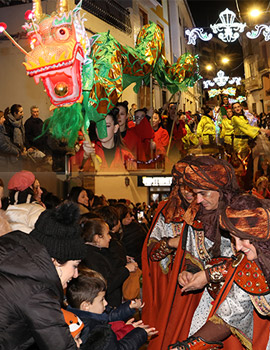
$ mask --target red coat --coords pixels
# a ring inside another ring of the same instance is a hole
[[[146,158],[143,146],[141,139],[137,134],[134,127],[127,129],[126,134],[123,138],[124,144],[127,148],[134,156],[137,160],[144,161],[146,160]]]
[[[144,151],[145,151],[146,159],[149,160],[151,156],[150,145],[151,138],[152,139],[154,139],[154,132],[149,122],[145,116],[140,123],[139,125],[134,125],[136,126],[132,129],[136,132],[136,135],[140,138],[143,145]],[[138,159],[141,160],[143,159]]]
[[[181,294],[181,290],[177,282],[178,275],[184,268],[185,251],[178,248],[173,265],[168,273],[164,274],[161,270],[158,262],[153,262],[148,258],[147,249],[148,240],[156,222],[160,214],[168,202],[164,201],[159,204],[156,215],[153,221],[152,226],[148,234],[143,247],[142,256],[143,286],[143,299],[145,305],[142,311],[142,318],[144,323],[156,328],[159,332],[157,336],[150,341],[148,348],[150,350],[167,350],[169,344],[175,343],[178,339],[185,340],[188,336],[189,330],[193,315],[200,300],[201,293],[191,294],[193,293]],[[184,222],[178,247],[182,247],[182,235],[186,224]]]
[[[154,141],[156,145],[156,154],[159,154],[166,155],[166,151],[169,141],[169,136],[168,131],[161,127],[160,126],[156,132],[155,130]]]

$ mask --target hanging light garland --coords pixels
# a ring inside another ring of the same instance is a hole
[[[224,71],[220,70],[219,70],[216,77],[212,79],[214,81],[208,80],[203,81],[203,87],[204,89],[208,89],[209,87],[213,87],[215,84],[219,86],[220,87],[225,86],[227,83],[232,84],[241,85],[241,77],[233,77],[230,79],[227,75],[226,77]]]
[[[247,23],[242,23],[238,21],[234,21],[237,19],[235,13],[227,8],[219,14],[220,23],[210,24],[210,26],[212,33],[205,32],[203,28],[185,29],[185,35],[187,36],[188,40],[187,44],[196,45],[196,40],[199,38],[204,41],[209,41],[213,38],[213,34],[217,34],[218,38],[224,42],[234,42],[240,37],[240,33],[243,33]],[[266,42],[270,40],[270,26],[265,24],[261,24],[259,25],[255,25],[255,30],[251,30],[251,32],[247,32],[246,35],[249,39],[257,39],[262,32]]]
[[[212,89],[208,91],[208,94],[210,98],[212,98],[218,95],[222,94],[231,96],[235,96],[236,92],[236,88],[230,87],[229,88],[221,89]]]

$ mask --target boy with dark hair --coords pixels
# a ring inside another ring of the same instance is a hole
[[[114,309],[109,308],[105,299],[106,287],[106,283],[104,279],[101,275],[97,274],[90,276],[87,274],[83,273],[75,281],[70,283],[67,289],[66,295],[68,304],[68,310],[76,314],[85,323],[85,330],[83,330],[81,338],[83,342],[82,349],[110,349],[133,350],[139,349],[147,340],[148,336],[156,334],[155,328],[151,328],[143,324],[142,320],[135,322],[132,318],[135,308],[144,307],[140,299],[126,302],[122,304],[118,308]]]

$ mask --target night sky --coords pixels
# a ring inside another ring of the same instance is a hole
[[[269,4],[269,0],[230,0],[226,1],[222,0],[213,0],[209,1],[199,0],[188,0],[188,2],[196,27],[200,27],[204,28],[207,33],[212,32],[209,25],[215,23],[220,22],[219,16],[220,12],[221,12],[227,8],[235,12],[238,20],[239,16],[237,8],[237,3],[240,11],[241,22],[246,22],[249,27],[253,28],[255,23],[252,24],[248,15],[248,11],[255,6],[256,8],[260,7],[262,11],[266,10]],[[227,55],[231,60],[230,66],[224,69],[225,71],[229,69],[231,74],[233,71],[233,74],[243,76],[243,65],[242,50],[239,41],[228,44],[225,50]],[[261,16],[257,22],[257,24],[259,20],[262,24],[267,16],[269,20],[269,12],[266,14]],[[218,37],[214,33],[214,37]]]

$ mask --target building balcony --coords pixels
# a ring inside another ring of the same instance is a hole
[[[245,80],[245,86],[246,90],[250,91],[262,89],[262,84],[261,79],[259,75],[258,75],[254,77],[250,77],[246,79]]]
[[[268,61],[264,59],[259,59],[258,62],[258,69],[260,73],[263,73],[265,70],[265,72],[270,70],[270,66]]]
[[[129,11],[120,5],[117,1],[113,0],[84,0],[82,3],[82,8],[86,11],[90,13],[116,28],[128,34],[132,34],[132,30]],[[75,0],[76,4],[80,1],[79,0]]]

